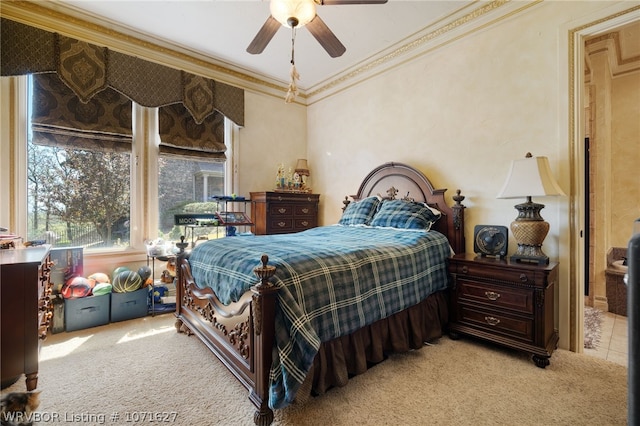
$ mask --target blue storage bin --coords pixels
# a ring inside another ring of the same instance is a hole
[[[64,304],[64,314],[65,330],[68,332],[108,324],[110,316],[110,306],[111,294],[94,296],[72,299],[65,299]]]
[[[126,320],[146,316],[148,312],[149,288],[145,287],[135,291],[123,293],[111,293],[111,321],[114,322]]]

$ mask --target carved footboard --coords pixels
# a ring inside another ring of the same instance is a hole
[[[273,411],[268,407],[269,375],[272,359],[272,350],[274,339],[275,305],[277,298],[277,288],[268,281],[275,272],[275,267],[267,265],[268,259],[267,255],[262,255],[262,266],[254,270],[259,282],[237,302],[224,306],[210,288],[198,288],[191,273],[186,253],[182,247],[178,259],[176,293],[176,329],[189,335],[194,334],[207,346],[250,392],[250,399],[255,406],[254,421],[257,425],[264,426],[271,424],[273,420]]]

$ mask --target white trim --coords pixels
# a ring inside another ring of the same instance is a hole
[[[227,160],[225,163],[225,194],[238,194],[239,188],[239,149],[237,149],[237,145],[239,142],[239,126],[229,119],[225,117],[224,120],[224,142],[227,148],[226,153]]]
[[[28,222],[27,207],[28,202],[27,197],[27,151],[28,129],[28,76],[20,76],[15,79],[16,109],[16,113],[12,124],[15,132],[14,147],[14,165],[15,177],[13,190],[15,195],[12,215],[15,222],[15,229],[17,234],[25,236],[27,235]]]

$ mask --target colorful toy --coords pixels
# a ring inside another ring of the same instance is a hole
[[[113,280],[112,287],[113,292],[120,293],[130,292],[138,290],[142,285],[142,279],[138,273],[130,270],[126,270],[121,272],[116,275]]]
[[[62,296],[66,299],[79,298],[89,296],[92,294],[92,288],[90,284],[88,279],[83,277],[73,277],[66,282],[63,286],[61,290]]]

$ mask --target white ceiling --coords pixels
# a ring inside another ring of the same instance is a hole
[[[246,52],[246,48],[270,14],[268,0],[146,0],[130,1],[108,0],[58,0],[48,5],[70,14],[129,34],[137,32],[152,36],[155,42],[202,54],[222,64],[230,64],[244,72],[286,83],[289,79],[291,52],[291,30],[282,26],[261,55],[252,55]],[[469,0],[390,0],[384,5],[330,5],[318,6],[317,13],[346,47],[346,52],[340,58],[331,58],[304,27],[298,30],[295,41],[295,64],[301,77],[298,86],[304,90],[329,80],[351,68],[364,63],[380,52],[399,47],[433,25],[441,25],[454,15],[477,1]]]

